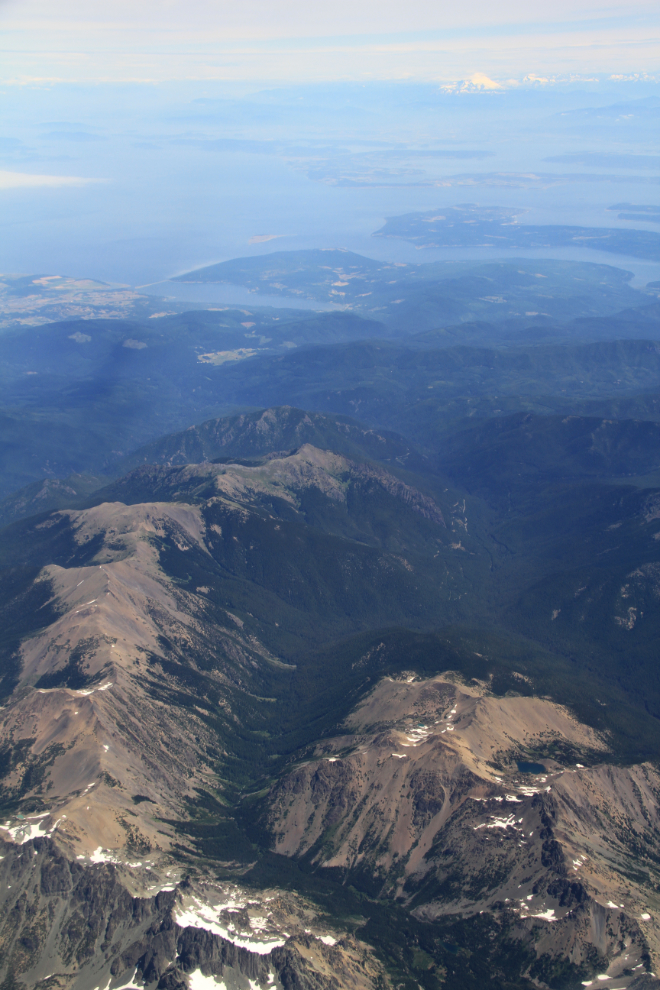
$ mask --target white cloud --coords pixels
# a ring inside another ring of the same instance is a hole
[[[249,238],[248,242],[250,245],[268,242],[271,240],[280,238],[285,235],[268,234],[270,235],[255,235]]]
[[[656,71],[660,29],[660,10],[656,0],[632,0],[626,4],[601,0],[519,0],[465,0],[461,4],[433,0],[332,0],[148,0],[60,0],[55,9],[51,0],[0,0],[0,29],[3,35],[3,61],[0,80],[36,84],[52,81],[102,82],[114,80],[156,82],[173,79],[318,81],[340,79],[422,79],[449,82],[467,80],[473,88],[490,88],[472,80],[482,76],[494,83],[511,78],[599,73],[624,75]]]
[[[103,180],[78,177],[48,175],[24,173],[0,170],[0,190],[23,188],[50,187],[54,188],[61,187],[80,186]]]
[[[100,37],[118,31],[146,32],[152,38],[161,40],[174,31],[184,43],[200,33],[216,41],[335,37],[426,31],[444,31],[459,28],[478,29],[494,25],[575,23],[586,18],[633,17],[658,10],[656,0],[631,0],[627,3],[598,0],[555,0],[550,7],[545,0],[502,0],[496,5],[490,0],[464,0],[460,5],[446,0],[407,0],[406,5],[397,0],[333,0],[332,4],[317,0],[142,0],[138,5],[132,0],[59,0],[55,9],[51,0],[0,0],[0,9],[7,28],[18,27],[60,34],[71,42],[77,34],[97,33]]]

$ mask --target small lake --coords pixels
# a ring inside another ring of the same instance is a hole
[[[539,763],[521,761],[517,763],[518,771],[522,773],[535,774],[543,774],[547,773],[547,768],[543,765]]]

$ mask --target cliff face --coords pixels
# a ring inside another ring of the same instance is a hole
[[[65,856],[51,838],[38,838],[8,848],[0,867],[2,881],[0,947],[5,986],[39,987],[43,990],[83,990],[94,987],[156,987],[160,990],[225,987],[229,990],[295,987],[328,990],[351,986],[363,990],[386,985],[384,973],[367,947],[351,936],[331,935],[324,919],[300,897],[275,891],[250,892],[235,884],[180,882],[172,873],[147,864],[129,870],[125,865],[80,863]]]

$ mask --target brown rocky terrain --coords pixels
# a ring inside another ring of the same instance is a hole
[[[52,838],[38,838],[23,845],[8,847],[0,864],[2,920],[0,924],[0,942],[6,986],[26,986],[47,990],[157,987],[161,990],[244,990],[294,987],[335,990],[345,987],[368,990],[388,985],[385,973],[366,945],[355,938],[333,930],[314,906],[294,894],[274,890],[250,891],[237,884],[181,881],[180,871],[149,864],[131,869],[125,865],[87,864],[66,857]]]
[[[537,954],[561,955],[578,964],[598,953],[602,966],[597,985],[626,986],[650,959],[653,968],[660,966],[660,940],[657,849],[660,836],[660,776],[654,765],[614,766],[606,741],[553,701],[526,697],[492,697],[486,684],[465,683],[451,674],[424,680],[411,674],[401,679],[384,678],[345,722],[346,734],[321,742],[311,760],[305,760],[274,787],[270,796],[270,820],[277,850],[289,856],[306,855],[325,867],[372,875],[382,896],[395,898],[428,922],[446,915],[474,915],[489,910],[513,915],[521,939],[533,932]]]
[[[221,528],[213,523],[208,529],[199,506],[179,502],[126,504],[108,501],[87,510],[55,513],[36,526],[42,535],[65,519],[77,546],[93,546],[96,552],[87,566],[46,565],[36,580],[50,583],[60,617],[21,646],[21,680],[2,716],[2,737],[22,756],[3,781],[6,793],[20,792],[51,816],[42,820],[41,831],[57,826],[59,841],[70,842],[75,854],[106,850],[113,857],[120,848],[169,848],[172,830],[154,825],[154,819],[181,816],[185,799],[195,795],[195,788],[214,779],[206,752],[214,743],[204,719],[205,707],[181,710],[159,699],[157,690],[169,678],[158,661],[163,659],[163,638],[193,652],[211,649],[215,662],[211,675],[220,693],[219,705],[229,708],[227,694],[247,668],[280,662],[234,613],[225,610],[211,627],[203,605],[208,588],[185,590],[162,571],[153,539],[167,535],[182,554],[194,548],[208,556],[210,546],[223,538]],[[271,494],[295,507],[297,493],[312,487],[333,501],[345,501],[348,480],[353,474],[371,480],[444,530],[443,514],[433,501],[382,470],[362,468],[338,456],[305,445],[297,454],[267,461],[262,467],[211,465],[166,470],[168,487],[198,486],[210,478],[215,492],[207,502],[224,504],[244,517],[248,507]],[[34,777],[35,786],[21,786]]]
[[[232,699],[248,689],[253,670],[265,666],[287,668],[235,613],[220,608],[211,622],[206,605],[209,587],[187,589],[165,572],[159,560],[159,541],[167,539],[180,555],[194,552],[210,558],[210,548],[224,538],[220,526],[206,523],[200,506],[177,502],[143,502],[129,506],[116,500],[87,509],[57,512],[34,525],[36,537],[46,539],[65,525],[75,553],[88,554],[85,564],[47,564],[35,581],[48,587],[57,618],[21,644],[19,683],[0,714],[0,746],[3,756],[2,799],[8,811],[1,826],[4,918],[0,925],[0,977],[3,987],[108,988],[143,986],[207,988],[306,987],[322,990],[351,986],[368,990],[389,982],[368,946],[317,921],[318,911],[299,898],[276,891],[238,891],[186,881],[177,855],[194,850],[177,828],[201,789],[223,797],[218,768],[223,746],[210,725],[211,717],[241,726]],[[311,488],[336,501],[346,500],[345,480],[354,468],[345,459],[307,447],[297,454],[256,468],[215,465],[179,471],[175,482],[214,483],[211,501],[246,519],[251,505],[273,492],[295,510],[297,491]],[[355,471],[444,530],[441,511],[431,500],[381,470],[355,467]],[[192,674],[203,670],[205,685],[196,705],[172,703],[181,681],[168,658],[172,647],[192,658]]]
[[[51,581],[61,614],[56,622],[23,644],[22,677],[13,702],[3,712],[2,735],[23,757],[3,782],[8,793],[18,789],[28,773],[38,782],[23,794],[37,801],[42,815],[39,832],[57,830],[58,840],[78,855],[116,858],[122,849],[136,853],[170,846],[171,829],[153,824],[156,816],[171,818],[182,814],[182,802],[209,773],[202,747],[211,740],[198,712],[180,711],[157,699],[149,689],[153,680],[164,676],[146,659],[162,653],[158,636],[166,635],[191,640],[201,635],[197,597],[178,590],[158,568],[157,553],[146,538],[168,527],[182,546],[200,542],[204,528],[198,510],[188,506],[147,504],[127,508],[117,502],[70,515],[76,539],[82,545],[103,531],[105,541],[90,566],[65,568],[54,565],[45,568],[39,579]],[[253,656],[254,650],[227,615],[227,627],[212,630],[219,648],[240,663]],[[66,668],[84,675],[86,687],[45,686]],[[214,675],[222,683],[222,670]]]
[[[618,765],[610,741],[549,698],[495,693],[489,680],[469,680],[450,671],[425,679],[412,672],[367,680],[348,716],[332,735],[319,732],[299,760],[278,753],[277,723],[295,690],[297,667],[285,649],[294,638],[301,659],[302,621],[324,623],[329,591],[316,577],[336,565],[349,603],[342,631],[361,628],[352,574],[383,596],[384,610],[428,594],[433,614],[440,608],[450,562],[472,554],[465,506],[445,506],[382,468],[307,445],[257,462],[141,468],[113,487],[114,499],[85,509],[66,509],[21,525],[27,551],[42,560],[34,584],[53,617],[21,640],[16,684],[0,712],[0,856],[0,990],[344,990],[382,990],[393,984],[382,947],[361,934],[378,905],[388,905],[430,932],[452,919],[476,924],[483,914],[495,919],[524,950],[514,987],[572,988],[578,984],[642,990],[660,963],[660,856],[660,774],[652,764]],[[300,858],[322,882],[324,874],[369,891],[354,907],[332,913],[332,904],[293,893],[282,864]],[[249,837],[238,850],[227,824],[244,802],[256,822],[265,804],[281,881],[257,883],[247,875],[269,851]],[[365,505],[400,523],[391,550],[361,520]],[[327,542],[300,549],[320,504]],[[452,986],[445,970],[431,961],[434,984]],[[573,966],[562,984],[554,974],[557,961]],[[289,604],[297,580],[303,604]]]
[[[402,501],[415,512],[445,527],[442,511],[433,499],[412,487],[382,468],[372,464],[359,464],[342,455],[320,449],[307,442],[293,453],[279,452],[254,465],[230,464],[196,464],[177,467],[145,468],[156,484],[165,486],[171,490],[181,489],[193,492],[206,481],[211,481],[218,497],[249,505],[258,504],[266,497],[281,498],[292,506],[299,506],[301,494],[312,488],[333,501],[345,502],[350,485],[373,483],[393,497]],[[112,487],[118,491],[133,483],[134,475],[128,475],[125,480]]]

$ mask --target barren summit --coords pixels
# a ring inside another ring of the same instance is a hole
[[[633,988],[660,964],[655,899],[660,808],[660,783],[650,735],[645,757],[621,759],[622,726],[609,715],[611,688],[599,680],[600,712],[584,704],[578,678],[519,640],[467,630],[493,566],[492,509],[450,486],[431,460],[399,437],[286,408],[212,423],[156,447],[161,464],[143,464],[87,496],[87,504],[29,517],[5,529],[0,550],[13,578],[3,588],[5,614],[32,616],[6,669],[2,718],[5,914],[1,932],[5,978],[44,988],[195,988],[210,980],[232,990],[273,986],[382,988],[418,970],[452,986],[461,970],[476,982],[492,967],[505,968],[514,986],[555,985],[558,979]],[[652,538],[659,523],[647,495],[633,515]],[[516,594],[506,557],[498,564],[505,594]],[[183,450],[194,447],[207,453],[199,463],[181,463]],[[470,943],[480,951],[459,967],[460,946]],[[315,446],[324,434],[335,448]]]

